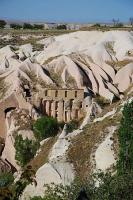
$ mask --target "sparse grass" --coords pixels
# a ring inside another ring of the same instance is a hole
[[[80,30],[85,31],[97,31],[95,30],[100,31],[106,32],[104,31],[109,31],[113,30],[114,32],[114,30],[121,31],[132,31],[133,29],[133,27],[115,27],[111,26],[113,27],[108,26],[104,26],[96,27],[93,26],[87,27],[88,26],[80,28]]]
[[[33,34],[38,35],[43,34],[45,36],[59,35],[67,33],[75,32],[76,31],[66,30],[59,30],[55,29],[47,30],[38,30],[32,29],[34,30],[26,29],[15,30],[13,29],[2,29],[1,28],[0,33],[4,35],[7,34],[22,35]]]
[[[133,84],[131,84],[129,88],[124,92],[124,96],[125,98],[124,99],[128,97],[128,98],[133,96]]]
[[[31,165],[33,169],[34,170],[36,171],[48,161],[48,156],[50,152],[50,151],[52,148],[57,139],[57,137],[52,137],[48,139],[41,148],[41,150],[39,154],[35,157],[34,158],[34,159],[30,161],[31,162],[27,164],[30,165]]]
[[[116,109],[118,109],[118,107],[121,103],[120,99],[119,101],[116,101],[110,104],[106,104],[108,105],[104,106],[102,112],[96,117],[103,117],[106,113],[111,111],[115,108]]]
[[[74,167],[76,171],[77,177],[78,175],[81,179],[85,179],[88,176],[92,169],[92,165],[90,157],[94,148],[95,148],[96,144],[97,144],[102,141],[106,134],[106,128],[114,125],[114,126],[119,124],[117,124],[120,120],[121,116],[118,114],[117,116],[116,114],[113,118],[109,118],[109,117],[105,119],[101,122],[93,123],[89,125],[87,125],[82,133],[78,135],[73,139],[68,151],[68,160],[73,163]]]
[[[17,131],[22,130],[31,130],[32,128],[32,120],[29,115],[28,110],[22,110],[18,112],[17,113],[14,109],[11,114],[11,116],[12,114],[15,120],[15,125],[17,128],[18,126]],[[14,135],[15,137],[15,134]]]
[[[115,55],[116,55],[116,52],[114,50],[114,42],[107,42],[105,45],[106,50],[110,53],[108,54]]]
[[[95,99],[98,104],[98,106],[99,104],[101,108],[105,108],[105,107],[110,105],[110,101],[109,100],[104,98],[104,97],[97,95],[95,98]]]
[[[0,33],[2,36],[8,35],[12,36],[12,38],[8,40],[4,39],[0,39],[0,48],[1,48],[7,45],[19,46],[22,45],[29,43],[32,44],[34,52],[35,51],[39,51],[43,50],[44,45],[42,44],[38,44],[37,41],[48,37],[51,36],[61,35],[64,34],[73,32],[74,31],[60,30],[28,30],[22,30],[6,29],[2,29],[1,28]],[[21,36],[31,36],[26,39],[22,39]],[[33,36],[39,36],[42,35],[42,38],[37,38]]]
[[[66,82],[66,87],[69,88],[73,88],[77,89],[77,87],[78,89],[77,84],[75,80],[72,76],[68,75]]]
[[[48,64],[57,58],[58,58],[62,55],[58,55],[58,56],[51,57],[46,60],[43,64],[43,65],[47,65]]]
[[[56,73],[52,70],[49,70],[50,76],[52,80],[53,80],[56,85],[57,86],[61,86],[63,83],[60,72]]]
[[[113,147],[115,159],[117,160],[119,155],[119,143],[118,134],[118,130],[119,126],[115,131],[113,135]]]
[[[133,61],[133,60],[128,59],[124,59],[126,60],[118,61],[115,65],[115,66],[118,70],[119,69],[127,65],[128,64],[132,63]]]
[[[128,59],[124,59],[126,60],[118,61],[116,62],[112,60],[113,61],[106,61],[106,63],[113,67],[113,68],[117,70],[121,69],[121,68],[126,66],[128,64],[133,63],[133,60]]]
[[[20,30],[6,29],[2,29],[1,28],[0,33],[3,36],[8,35],[12,36],[12,38],[8,40],[4,39],[0,39],[0,48],[1,48],[7,45],[19,45],[17,46],[23,45],[29,43],[31,43],[33,46],[33,50],[43,50],[43,46],[45,45],[37,44],[37,41],[48,37],[51,36],[61,35],[64,34],[73,32],[74,31],[60,30],[29,30]],[[31,36],[26,39],[22,39],[21,36],[27,36],[27,35]],[[42,35],[42,38],[37,38],[33,36],[40,36],[38,35]]]
[[[0,79],[0,100],[5,96],[8,86],[3,79]]]

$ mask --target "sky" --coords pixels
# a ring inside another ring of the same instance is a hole
[[[133,0],[0,0],[0,18],[11,20],[33,21],[58,22],[78,22],[82,23],[95,22],[111,22],[113,18],[117,19],[119,18],[121,22],[126,22],[131,17],[133,17]]]

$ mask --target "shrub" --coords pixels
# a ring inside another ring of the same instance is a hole
[[[21,25],[17,24],[10,24],[10,28],[17,29],[21,29],[23,27]]]
[[[65,24],[61,24],[63,25],[58,25],[57,28],[59,30],[67,30],[67,28]]]
[[[0,176],[0,189],[2,187],[6,187],[12,184],[14,180],[14,178],[12,174],[10,173],[1,173]]]
[[[74,130],[78,129],[79,123],[78,121],[74,120],[73,120],[68,123],[67,124],[66,128],[66,132],[69,133],[73,131]]]
[[[0,28],[4,28],[6,24],[7,23],[3,20],[0,20]]]
[[[109,100],[104,98],[104,97],[97,95],[96,98],[96,103],[97,101],[98,105],[102,106],[100,107],[103,108],[108,105],[110,104]]]
[[[35,27],[33,26],[32,25],[28,23],[24,23],[23,25],[23,29],[33,29]]]
[[[16,151],[15,159],[19,162],[19,163],[21,166],[25,166],[35,155],[37,151],[38,147],[39,149],[39,144],[37,142],[29,140],[28,138],[24,139],[23,139],[21,135],[17,135],[19,136],[16,136],[15,141],[15,146],[14,144]]]
[[[123,112],[123,116],[121,122],[120,128],[119,131],[119,135],[120,151],[118,165],[118,173],[122,173],[129,172],[133,173],[133,100],[131,103],[127,103],[124,107]]]
[[[92,26],[94,27],[101,27],[101,24],[97,23]]]
[[[40,141],[49,137],[51,137],[57,135],[57,134],[59,130],[59,125],[56,119],[53,119],[55,118],[45,116],[45,117],[40,118],[34,123],[33,127],[34,133],[36,138]]]
[[[31,199],[32,200],[42,200],[44,199],[38,196],[36,196]],[[51,198],[51,200],[52,200],[52,199]]]
[[[43,29],[44,27],[44,25],[42,24],[34,24],[34,29]]]

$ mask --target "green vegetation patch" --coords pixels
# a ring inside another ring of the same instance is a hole
[[[48,161],[48,156],[50,152],[50,151],[55,143],[57,139],[57,137],[52,137],[48,139],[41,147],[41,149],[37,156],[32,159],[28,164],[29,165],[31,165],[33,169],[34,170],[36,171]]]
[[[35,136],[36,137],[38,141],[40,141],[49,137],[56,136],[58,133],[59,129],[59,125],[57,121],[57,119],[50,117],[45,116],[40,118],[33,124],[33,128]]]
[[[21,135],[17,135],[15,139],[15,144],[14,144],[16,151],[15,159],[17,160],[19,164],[23,167],[34,157],[39,147],[39,143],[35,141],[29,140],[28,138],[24,139],[23,139]]]
[[[123,112],[122,111],[123,115],[119,131],[119,139],[120,149],[118,165],[118,173],[122,174],[125,173],[133,173],[133,100],[131,103],[127,103],[124,107]]]

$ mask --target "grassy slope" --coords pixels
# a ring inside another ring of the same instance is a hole
[[[33,170],[37,171],[40,167],[44,165],[48,160],[48,156],[50,152],[50,151],[55,143],[57,139],[56,137],[51,137],[50,139],[49,137],[49,141],[48,139],[41,148],[41,150],[37,156],[28,163],[28,165],[31,165]]]
[[[113,118],[108,117],[103,120],[104,121],[93,123],[91,124],[86,126],[82,133],[76,136],[72,141],[72,143],[68,151],[68,160],[73,163],[75,169],[78,177],[79,176],[82,180],[83,179],[91,172],[92,166],[91,160],[90,158],[98,143],[100,143],[106,135],[107,134],[106,129],[108,127],[118,125],[118,122],[119,124],[121,118],[121,114],[120,113],[116,113]],[[107,106],[101,115],[102,116],[109,111],[111,111],[114,107],[116,108],[117,107],[119,103],[118,102],[111,105]],[[115,144],[117,144],[117,132],[115,132],[114,137],[114,149],[117,154],[117,148]]]

